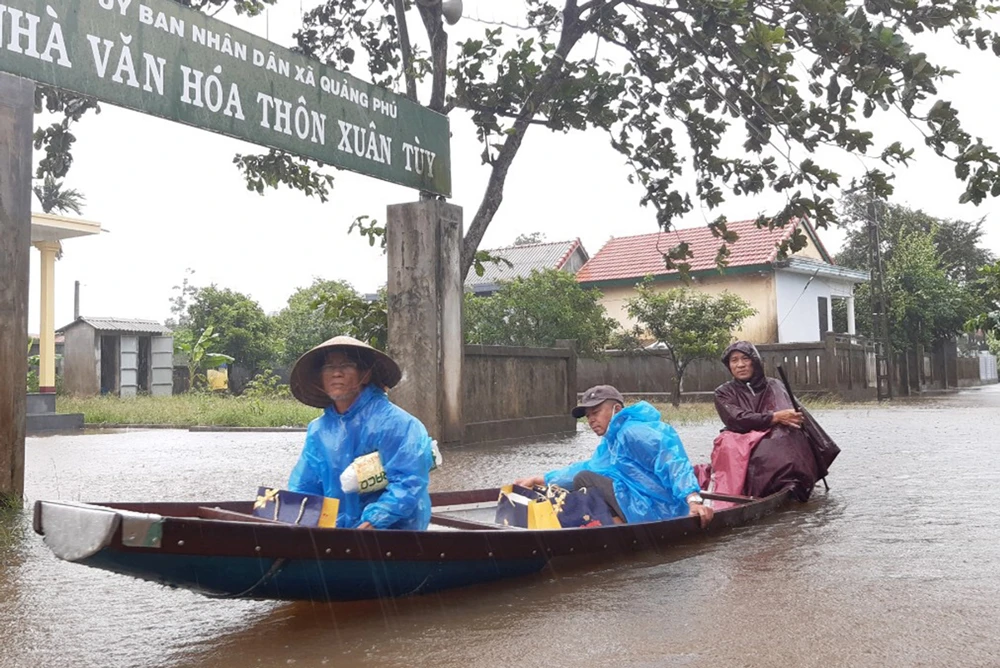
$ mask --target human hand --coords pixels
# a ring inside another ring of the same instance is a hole
[[[369,522],[365,521],[367,522],[363,522],[356,528],[361,530],[368,529],[374,529],[373,525]]]
[[[772,424],[780,424],[794,428],[800,428],[803,421],[803,415],[794,409],[785,409],[774,412],[772,420]]]
[[[537,486],[545,486],[544,476],[539,475],[531,477],[519,479],[514,481],[514,484],[522,487],[529,488]]]
[[[714,516],[714,510],[711,508],[700,503],[690,503],[689,505],[690,513],[689,511],[690,516],[698,516],[701,528],[706,528],[712,520]]]

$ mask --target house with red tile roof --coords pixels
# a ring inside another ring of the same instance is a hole
[[[775,343],[820,341],[827,332],[834,331],[833,300],[840,299],[847,301],[847,333],[855,334],[853,286],[868,280],[868,273],[836,266],[808,220],[797,221],[782,228],[758,227],[755,220],[728,223],[727,228],[738,235],[738,240],[729,244],[728,266],[722,272],[716,265],[717,250],[722,243],[707,226],[611,239],[577,272],[577,279],[583,287],[600,289],[609,315],[628,329],[635,324],[627,315],[626,302],[636,295],[636,285],[647,276],[652,277],[655,289],[666,290],[685,285],[678,271],[666,269],[664,255],[672,248],[686,241],[694,257],[689,258],[691,282],[688,287],[712,294],[728,291],[746,299],[758,313],[745,321],[735,336],[758,343]],[[779,245],[796,231],[800,228],[807,240],[805,247],[783,259],[778,258]]]
[[[510,265],[503,263],[484,263],[484,273],[481,277],[470,271],[465,283],[465,289],[480,296],[489,296],[498,290],[501,282],[521,278],[527,278],[533,270],[555,269],[574,274],[589,260],[589,255],[578,238],[569,241],[532,243],[488,250],[491,255],[505,259]]]

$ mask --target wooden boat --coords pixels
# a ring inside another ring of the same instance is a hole
[[[646,550],[665,550],[694,535],[709,535],[753,521],[785,505],[791,499],[786,491],[761,499],[726,497],[742,504],[717,512],[709,528],[701,529],[696,518],[686,517],[664,521],[579,529],[529,530],[504,527],[491,523],[499,489],[432,494],[432,523],[429,531],[385,531],[307,528],[264,520],[249,515],[253,502],[189,503],[110,503],[92,504],[39,501],[34,505],[34,529],[60,559],[224,598],[338,601],[409,596],[534,573],[552,564],[615,556]]]

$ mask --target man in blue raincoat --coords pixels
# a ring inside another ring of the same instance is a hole
[[[712,509],[704,505],[695,474],[677,433],[671,426],[662,422],[660,414],[652,405],[643,401],[625,408],[622,394],[612,386],[602,385],[589,388],[571,414],[577,418],[586,416],[589,425],[601,440],[590,459],[538,476],[517,481],[522,486],[553,484],[569,489],[596,488],[610,507],[614,516],[624,522],[643,522],[663,520],[686,515],[698,516],[702,527],[707,526],[713,515]]]
[[[430,522],[431,505],[428,487],[432,456],[432,442],[422,422],[389,401],[385,391],[398,383],[402,375],[399,366],[387,355],[352,337],[338,336],[317,346],[298,359],[291,372],[290,383],[292,395],[305,404],[323,409],[323,414],[310,423],[304,447],[288,483],[289,490],[340,499],[337,528],[424,530]],[[385,471],[367,479],[373,484],[346,492],[341,479],[358,460],[376,471]]]

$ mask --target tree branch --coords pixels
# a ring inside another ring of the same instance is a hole
[[[639,0],[622,0],[625,5],[647,12],[661,16],[668,16],[672,17],[677,14],[683,11],[679,7],[671,8],[658,6]]]
[[[407,23],[405,15],[404,0],[394,0],[394,8],[397,21],[397,28],[399,36],[403,67],[406,86],[406,96],[413,101],[417,102],[416,84],[412,64],[412,51],[409,39]]]
[[[456,106],[465,110],[475,112],[487,112],[503,118],[516,119],[520,118],[521,113],[511,110],[501,109],[497,107],[473,104],[456,104],[454,100],[449,100],[445,108],[449,111]],[[546,118],[537,119],[532,117],[526,121],[530,124],[546,126],[550,123],[550,119]]]
[[[443,112],[445,107],[447,75],[447,36],[443,26],[441,3],[437,2],[431,5],[419,1],[417,5],[429,39],[431,50],[432,69],[433,73],[431,98],[428,106],[432,111]]]
[[[531,125],[537,111],[563,72],[567,56],[579,40],[600,18],[599,14],[592,10],[591,16],[582,23],[579,19],[580,14],[575,0],[566,0],[563,16],[563,24],[559,42],[549,63],[525,101],[504,143],[493,162],[493,168],[482,201],[465,235],[461,257],[461,267],[463,279],[467,275],[475,259],[475,254],[488,226],[503,200],[503,192],[508,170],[522,143],[526,129]],[[623,0],[611,0],[605,3],[593,0],[587,6],[602,5],[605,10],[618,4]]]

